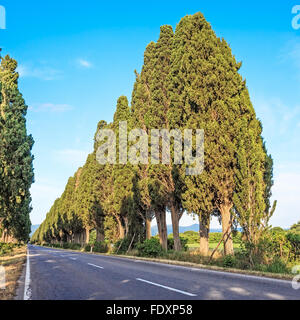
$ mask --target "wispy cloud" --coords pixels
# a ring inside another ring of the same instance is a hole
[[[31,67],[33,66],[24,65],[20,64],[17,69],[17,71],[19,74],[20,78],[27,78],[25,77],[31,78],[35,78],[46,81],[50,81],[59,79],[62,75],[62,72],[52,67],[47,66]]]
[[[87,60],[83,59],[78,59],[77,62],[79,66],[84,68],[89,69],[93,67],[92,63]]]
[[[39,104],[35,104],[31,105],[29,109],[35,112],[66,112],[71,110],[74,108],[70,105],[66,104],[60,104],[46,103],[43,103]]]

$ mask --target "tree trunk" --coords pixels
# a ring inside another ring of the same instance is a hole
[[[164,211],[160,212],[156,212],[155,214],[157,222],[158,229],[159,235],[160,243],[163,249],[163,250],[167,251],[167,231],[166,216],[166,212]]]
[[[145,224],[146,226],[146,239],[151,239],[152,235],[151,226],[151,218],[150,220],[147,216],[146,218]]]
[[[86,237],[85,232],[83,229],[82,232],[80,234],[80,240],[82,245],[84,246],[86,243]]]
[[[85,243],[88,244],[89,244],[90,238],[90,228],[86,227],[85,232]]]
[[[171,210],[172,225],[173,231],[174,245],[174,249],[175,251],[179,251],[182,250],[181,242],[179,232],[179,226],[180,212],[179,212],[174,204],[171,204],[170,208]]]
[[[123,217],[124,225],[125,226],[124,233],[124,237],[127,237],[129,233],[129,224],[128,219],[127,217]]]
[[[101,242],[105,240],[105,238],[103,232],[102,232],[98,229],[97,228],[96,240],[97,242]]]
[[[233,255],[234,253],[233,245],[232,232],[230,225],[231,223],[231,214],[230,212],[231,206],[227,205],[228,206],[224,205],[220,207],[220,209],[222,220],[222,227],[223,235],[225,235],[224,240],[224,254],[227,255]]]
[[[209,240],[210,220],[210,216],[206,214],[201,214],[203,215],[199,216],[199,223],[200,243],[200,254],[204,256],[207,256],[209,253]]]
[[[118,222],[119,235],[119,239],[124,239],[125,237],[125,231],[121,221],[120,217],[116,216],[117,224]]]

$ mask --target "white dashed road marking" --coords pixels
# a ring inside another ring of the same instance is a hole
[[[159,284],[148,281],[143,279],[138,278],[135,280],[139,281],[153,285],[159,287],[172,291],[180,293],[188,296],[194,297],[198,296],[197,295],[190,293],[180,290],[169,287]]]
[[[88,263],[88,265],[101,269],[105,269],[103,267],[92,264]]]
[[[26,273],[25,278],[24,295],[24,300],[30,300],[31,298],[30,280],[30,262],[29,253],[29,249],[27,249],[27,256]]]

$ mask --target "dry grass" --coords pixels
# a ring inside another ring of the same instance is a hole
[[[0,256],[0,265],[4,266],[6,275],[6,283],[5,290],[0,290],[0,300],[13,300],[16,294],[17,287],[19,278],[20,278],[26,258],[26,246],[14,249],[12,253],[4,256]]]

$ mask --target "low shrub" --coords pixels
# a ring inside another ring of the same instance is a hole
[[[91,246],[92,245],[88,244],[86,246],[85,244],[84,251],[87,252],[91,252]]]
[[[9,243],[0,243],[0,255],[4,255],[9,254],[18,246],[17,244]]]
[[[132,240],[131,238],[127,237],[128,238],[120,239],[114,244],[113,254],[125,254],[128,250],[129,247]]]
[[[180,237],[181,244],[182,248],[183,251],[187,251],[188,249],[187,242],[188,244],[188,239],[186,238]],[[168,250],[174,250],[174,238],[168,238]]]
[[[93,248],[93,252],[103,253],[107,253],[108,251],[108,246],[106,242],[102,241],[103,242],[95,242],[95,244]]]
[[[266,272],[277,273],[289,273],[289,271],[286,264],[280,259],[275,259],[272,263],[266,266]]]
[[[223,267],[228,268],[232,268],[236,267],[237,263],[237,258],[236,260],[235,256],[231,255],[228,255],[223,258]]]
[[[143,243],[139,243],[137,246],[138,254],[140,256],[152,257],[156,257],[159,256],[163,254],[163,250],[158,239],[154,238],[153,238],[145,240]]]

